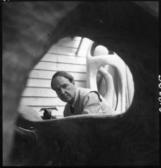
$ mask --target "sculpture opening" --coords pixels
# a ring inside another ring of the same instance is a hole
[[[26,152],[30,155],[25,155],[24,159],[18,158],[17,162],[23,165],[34,165],[28,162],[31,155],[39,156],[33,161],[37,161],[41,165],[45,165],[50,161],[52,161],[51,165],[131,165],[158,165],[158,152],[157,148],[159,143],[158,134],[158,120],[156,96],[157,85],[155,84],[156,80],[158,55],[158,17],[152,17],[150,13],[142,10],[139,6],[145,5],[146,9],[146,3],[136,6],[134,2],[124,3],[113,2],[108,1],[107,3],[103,2],[97,3],[89,3],[83,2],[80,6],[77,1],[76,4],[63,2],[45,2],[35,3],[31,2],[23,3],[3,3],[3,87],[3,165],[12,165],[7,156],[14,145],[13,140],[13,136],[16,127],[15,122],[20,98],[29,72],[33,67],[43,56],[51,45],[57,42],[57,40],[65,36],[78,35],[82,37],[87,37],[114,51],[124,60],[131,70],[135,83],[135,98],[127,113],[117,117],[97,117],[93,118],[88,116],[79,117],[56,120],[48,125],[48,122],[43,121],[41,128],[48,127],[48,129],[41,129],[45,133],[41,136],[44,141],[42,152],[36,150],[35,154],[31,151],[32,147],[25,147],[23,141],[21,141],[22,147],[18,143],[17,148],[20,152],[19,156],[23,156]],[[51,100],[52,105],[56,104],[52,99],[53,93],[48,90],[48,86],[50,79],[47,79],[50,71],[43,71],[44,75],[37,80],[39,70],[37,68],[32,74],[33,83],[29,82],[30,86],[30,90],[33,95],[29,94],[23,96],[31,103],[38,103],[35,107],[32,104],[32,108],[38,109],[42,104],[49,107],[48,101]],[[31,90],[36,90],[37,84],[42,84],[42,79],[46,87],[37,92],[42,100],[40,102]],[[98,82],[100,75],[103,81],[102,84],[96,85],[101,90],[104,81],[105,84],[105,79],[99,69],[96,73]],[[78,83],[82,83],[88,79],[86,73],[82,73],[82,78]],[[73,62],[69,67],[64,65],[65,70],[70,67],[76,65],[75,58]],[[79,66],[81,69],[86,70],[84,64]],[[149,10],[154,6],[149,2]],[[54,145],[58,140],[61,144]],[[46,65],[51,65],[46,59]],[[56,147],[60,148],[61,152],[58,152]],[[60,55],[56,59],[61,60]],[[96,57],[92,52],[92,57]],[[58,66],[47,66],[50,67],[59,67]],[[44,98],[44,94],[49,96]],[[75,71],[80,68],[74,68]],[[107,93],[100,90],[101,93]]]
[[[70,73],[74,76],[76,82],[75,84],[80,87],[89,88],[93,90],[97,90],[102,96],[106,101],[107,104],[111,107],[114,112],[112,115],[120,114],[126,112],[130,106],[132,102],[134,94],[134,83],[133,78],[131,72],[129,68],[123,60],[115,53],[110,53],[107,47],[102,45],[95,45],[95,43],[92,39],[76,36],[73,38],[66,37],[61,39],[49,49],[49,50],[40,61],[32,70],[29,75],[28,81],[25,89],[22,95],[21,104],[23,104],[31,107],[38,112],[38,114],[42,116],[42,108],[51,108],[52,114],[58,117],[63,117],[63,112],[65,103],[61,101],[53,91],[50,86],[52,76],[56,71],[60,70],[64,70]]]

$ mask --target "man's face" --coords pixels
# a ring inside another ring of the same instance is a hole
[[[75,91],[76,89],[74,84],[69,81],[70,80],[62,76],[58,76],[54,79],[53,84],[53,88],[56,92],[58,96],[61,100],[65,102],[69,102],[73,101],[75,95]]]

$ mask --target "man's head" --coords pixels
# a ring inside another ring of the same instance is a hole
[[[73,101],[75,95],[75,91],[76,89],[74,84],[74,80],[73,76],[68,73],[64,71],[59,71],[55,73],[52,78],[51,83],[51,88],[55,91],[56,91],[57,94],[60,99],[65,102],[69,102],[69,103]]]

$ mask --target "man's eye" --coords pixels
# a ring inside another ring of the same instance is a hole
[[[67,88],[67,86],[69,85],[65,84],[61,87],[66,88]]]

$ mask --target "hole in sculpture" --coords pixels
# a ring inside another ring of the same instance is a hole
[[[107,103],[114,109],[116,115],[125,112],[130,106],[132,102],[134,94],[134,84],[132,75],[128,67],[122,59],[115,53],[109,53],[107,47],[100,45],[94,45],[94,41],[87,38],[77,36],[73,38],[67,37],[59,40],[57,44],[54,44],[39,62],[32,70],[29,75],[26,87],[24,91],[22,96],[21,103],[31,107],[38,112],[41,117],[42,114],[41,108],[50,108],[56,106],[58,110],[52,110],[52,114],[58,117],[63,117],[63,112],[65,103],[60,100],[57,96],[55,92],[51,89],[50,84],[52,76],[56,71],[60,70],[64,70],[70,73],[75,79],[75,84],[80,87],[85,87],[90,88],[96,90],[105,98]],[[93,52],[90,51],[93,50]]]

